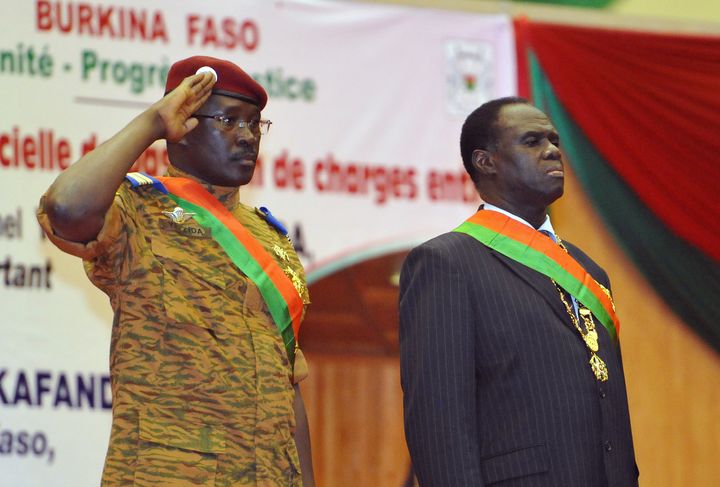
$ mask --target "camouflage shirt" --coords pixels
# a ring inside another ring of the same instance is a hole
[[[110,361],[113,397],[113,423],[102,485],[301,486],[297,448],[292,436],[295,427],[293,384],[306,376],[305,360],[299,350],[293,372],[279,333],[257,287],[231,261],[209,233],[190,218],[180,224],[167,216],[176,207],[172,200],[150,186],[131,187],[125,182],[119,189],[96,240],[82,245],[54,236],[41,202],[38,218],[56,246],[83,259],[86,272],[93,283],[108,295],[114,312]],[[281,234],[256,211],[238,202],[238,189],[205,185],[231,212],[282,266],[291,268],[304,279],[303,269],[288,239]],[[171,167],[170,176],[188,176]]]

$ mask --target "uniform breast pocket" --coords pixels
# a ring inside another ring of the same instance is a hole
[[[228,285],[228,261],[221,255],[215,255],[206,249],[189,247],[181,243],[172,245],[160,240],[153,240],[151,249],[162,266],[163,278],[162,293],[166,314],[169,319],[178,323],[185,323],[209,329],[213,328],[213,321],[222,320],[224,313],[225,299],[225,290]]]
[[[157,352],[157,375],[163,382],[189,388],[196,386],[206,389],[224,386],[223,381],[225,365],[222,361],[221,343],[229,334],[229,329],[225,322],[226,318],[225,308],[227,300],[226,290],[230,280],[226,275],[227,261],[201,249],[172,244],[159,240],[154,240],[151,248],[161,265],[163,277],[161,289],[166,321],[164,330]]]

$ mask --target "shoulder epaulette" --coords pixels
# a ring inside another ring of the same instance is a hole
[[[155,186],[161,183],[158,180],[151,176],[145,173],[139,172],[133,172],[126,174],[125,179],[128,180],[133,188],[139,188],[139,187],[152,185]]]
[[[272,214],[266,207],[260,207],[256,209],[256,210],[268,223],[279,231],[283,236],[288,236],[288,232],[284,225],[276,218]]]

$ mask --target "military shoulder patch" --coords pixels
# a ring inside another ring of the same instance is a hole
[[[284,236],[288,236],[288,232],[284,225],[276,218],[272,214],[266,207],[260,207],[255,209],[258,214],[265,219],[267,223],[273,227]]]
[[[130,183],[132,188],[137,188],[145,186],[153,186],[160,183],[157,179],[145,173],[139,172],[133,172],[126,174],[125,179]]]

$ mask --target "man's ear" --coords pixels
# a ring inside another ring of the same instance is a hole
[[[493,160],[489,151],[482,149],[475,149],[472,153],[472,164],[478,174],[482,175],[486,175],[495,174],[497,171]]]

